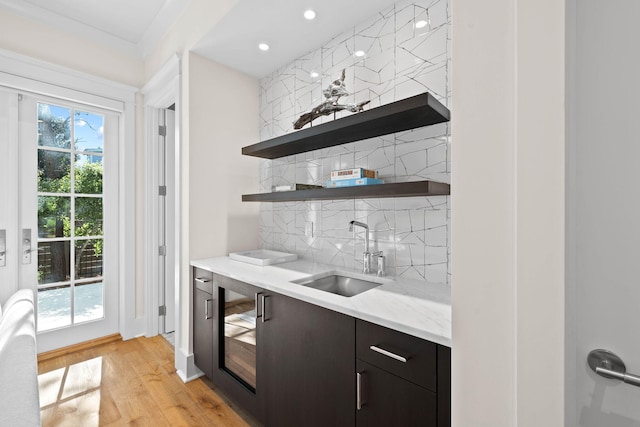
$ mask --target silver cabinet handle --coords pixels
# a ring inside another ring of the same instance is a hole
[[[211,279],[204,277],[198,277],[200,278],[195,278],[195,281],[201,283],[208,283],[212,280]]]
[[[267,320],[267,314],[266,305],[267,295],[263,294],[260,294],[261,298],[262,312],[262,321],[264,324]]]
[[[597,349],[590,352],[587,358],[587,361],[592,370],[602,377],[619,380],[628,384],[640,387],[640,376],[626,373],[626,367],[623,361],[615,354],[607,350]]]
[[[256,319],[263,317],[263,313],[258,309],[260,308],[259,301],[259,297],[263,295],[262,292],[258,292],[260,293],[255,293],[254,299],[255,301],[255,313]]]
[[[364,403],[362,399],[362,374],[366,373],[364,371],[360,372],[357,372],[356,375],[357,383],[357,387],[356,406],[357,410],[361,410],[364,405]]]
[[[370,349],[376,352],[396,360],[401,362],[406,363],[409,358],[409,356],[402,356],[389,351],[382,348],[378,346],[372,345]]]
[[[205,302],[205,320],[211,319],[212,317],[212,316],[209,311],[209,304],[213,302],[213,299],[206,299]]]

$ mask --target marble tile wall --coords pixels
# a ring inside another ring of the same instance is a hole
[[[340,102],[372,101],[366,108],[372,108],[428,91],[450,109],[450,45],[451,19],[448,0],[414,0],[397,3],[260,80],[260,138],[264,140],[293,131],[293,121],[323,101],[322,91],[346,69],[346,87],[351,95]],[[450,201],[448,196],[392,198],[281,203],[262,203],[260,218],[260,247],[295,253],[301,258],[353,269],[362,269],[363,233],[360,229],[348,232],[348,222],[354,219],[369,224],[373,250],[384,250],[388,274],[438,282],[450,283]],[[301,183],[323,185],[332,170],[359,167],[377,170],[384,182],[402,182],[428,179],[450,183],[450,124],[440,124],[272,160],[262,160],[260,164],[260,191],[269,192],[274,185]],[[332,116],[317,119],[313,125],[332,120]],[[365,51],[365,57],[356,56],[357,51]],[[310,223],[314,234],[308,234]],[[353,113],[338,113],[338,117]]]

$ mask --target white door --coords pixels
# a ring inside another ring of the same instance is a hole
[[[0,214],[14,220],[0,225],[0,229],[6,229],[8,237],[6,263],[4,276],[17,278],[19,288],[34,289],[37,298],[36,316],[38,335],[38,351],[43,352],[118,332],[118,286],[117,228],[118,200],[117,196],[119,117],[116,113],[52,98],[2,91],[0,104],[4,111],[8,107],[8,129],[18,128],[14,138],[2,138],[0,149],[10,154],[5,159],[16,178],[8,179],[5,191],[14,196],[3,208]],[[17,114],[11,114],[13,104],[17,107]]]
[[[18,95],[0,89],[0,304],[4,303],[12,293],[19,289],[18,266],[19,251],[18,244],[18,201],[17,196],[18,188],[16,184],[18,180],[17,155],[18,146],[17,142],[18,136]]]
[[[164,323],[164,333],[174,332],[175,328],[176,289],[175,262],[175,233],[174,229],[175,191],[175,120],[175,111],[166,108],[165,113],[165,119],[166,133],[164,155],[164,182],[167,189],[164,204],[164,232],[164,244],[166,247],[166,256],[164,260],[164,304],[166,307],[166,313]]]
[[[159,192],[158,203],[158,243],[161,248],[158,265],[158,284],[159,306],[164,307],[159,316],[159,333],[169,333],[175,331],[175,280],[174,259],[175,255],[174,222],[175,194],[174,176],[175,134],[175,112],[169,109],[157,109],[159,125],[165,129],[158,137],[159,141],[158,150],[158,181],[160,188],[165,189]]]
[[[640,14],[640,3],[636,0],[618,0],[611,2],[592,0],[575,1],[577,31],[575,65],[570,82],[574,87],[574,98],[570,98],[574,136],[569,152],[568,211],[569,244],[567,257],[570,276],[568,300],[575,300],[575,325],[569,325],[568,343],[575,339],[575,360],[569,364],[575,371],[575,384],[567,383],[569,393],[575,392],[575,407],[567,407],[568,424],[589,427],[621,427],[640,426],[640,387],[596,375],[587,364],[586,358],[592,349],[610,350],[624,361],[628,373],[640,375],[640,58],[638,52],[640,29],[636,20]]]

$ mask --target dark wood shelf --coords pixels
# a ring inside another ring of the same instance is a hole
[[[338,188],[328,188],[255,194],[247,194],[242,196],[242,202],[280,202],[314,200],[326,200],[349,199],[402,197],[425,196],[450,195],[450,184],[431,181],[412,181],[414,182],[394,183],[362,186],[358,186]]]
[[[334,146],[425,126],[450,121],[450,111],[430,94],[425,93],[408,98],[318,125],[310,127],[242,148],[242,154],[269,159],[273,159]]]

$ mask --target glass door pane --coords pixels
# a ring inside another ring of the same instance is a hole
[[[255,393],[256,387],[256,322],[255,301],[254,297],[225,289],[219,289],[224,295],[224,317],[223,321],[224,335],[224,368]]]
[[[37,184],[38,192],[38,330],[43,331],[104,318],[103,262],[103,192],[104,116],[68,107],[46,103],[37,103],[38,129]]]

